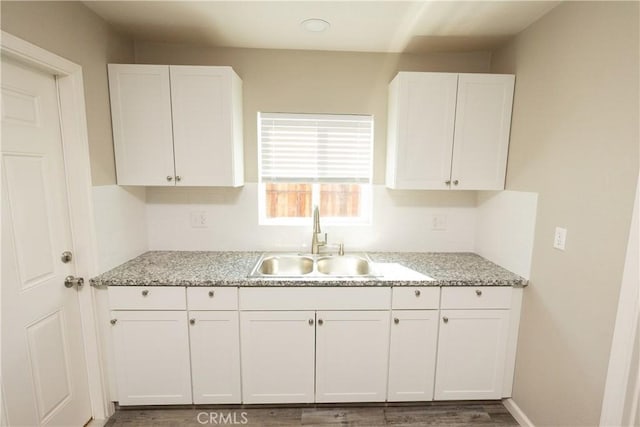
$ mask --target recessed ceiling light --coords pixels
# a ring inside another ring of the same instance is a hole
[[[312,32],[322,32],[326,30],[330,27],[330,23],[325,20],[317,18],[311,18],[305,20],[301,22],[301,26],[306,30]]]

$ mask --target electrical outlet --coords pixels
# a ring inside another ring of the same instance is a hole
[[[564,228],[560,227],[556,227],[554,236],[553,247],[564,251],[565,249],[567,230]]]
[[[432,228],[431,226],[432,231],[446,231],[447,227],[447,216],[445,215],[433,215],[432,220]]]
[[[190,224],[192,228],[209,228],[209,222],[208,213],[205,211],[195,211],[190,213]]]

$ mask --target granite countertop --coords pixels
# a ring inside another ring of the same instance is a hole
[[[514,286],[519,287],[526,286],[527,280],[473,253],[449,253],[369,252],[368,254],[375,263],[380,277],[376,278],[349,278],[308,280],[247,278],[248,274],[262,253],[258,252],[163,251],[149,251],[125,263],[90,280],[91,286],[232,286],[253,287],[276,286]]]

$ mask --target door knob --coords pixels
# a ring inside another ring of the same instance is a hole
[[[176,182],[180,182],[182,179],[182,177],[178,175],[175,177]]]
[[[400,321],[399,318],[394,318],[394,322],[395,324],[399,324]]]
[[[191,318],[189,321],[189,322],[191,325],[195,325],[196,321],[196,319],[195,318]]]
[[[459,183],[459,181],[458,180],[454,180],[453,183],[453,184],[457,186]]]
[[[70,275],[65,278],[64,283],[65,287],[68,288],[77,287],[78,289],[82,287],[84,283],[84,279],[81,277],[77,277]]]
[[[318,325],[321,325],[319,326],[323,325],[324,321],[322,319],[318,319]]]
[[[310,318],[308,321],[309,325],[313,325],[314,323],[314,319]]]
[[[170,182],[173,180],[173,176],[168,175],[167,177],[166,175],[166,179],[169,183]]]
[[[444,323],[448,323],[449,320],[448,317],[444,316],[446,317],[443,317],[443,321]]]
[[[72,261],[72,253],[69,251],[64,251],[61,255],[61,261],[64,263],[68,263]]]
[[[208,292],[209,297],[214,297],[214,291],[212,290]]]

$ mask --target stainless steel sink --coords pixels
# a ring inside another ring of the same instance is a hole
[[[313,259],[305,256],[287,255],[283,255],[281,256],[269,256],[261,260],[257,271],[262,275],[277,276],[305,275],[310,273],[313,271],[314,263]]]
[[[347,255],[343,256],[335,256],[318,258],[316,264],[318,272],[327,275],[350,276],[365,276],[371,274],[372,265],[369,259],[360,256]]]
[[[357,254],[335,255],[286,254],[265,253],[258,260],[248,276],[250,278],[281,278],[307,280],[326,280],[340,278],[374,278],[378,277],[375,270],[375,265],[365,253]]]

